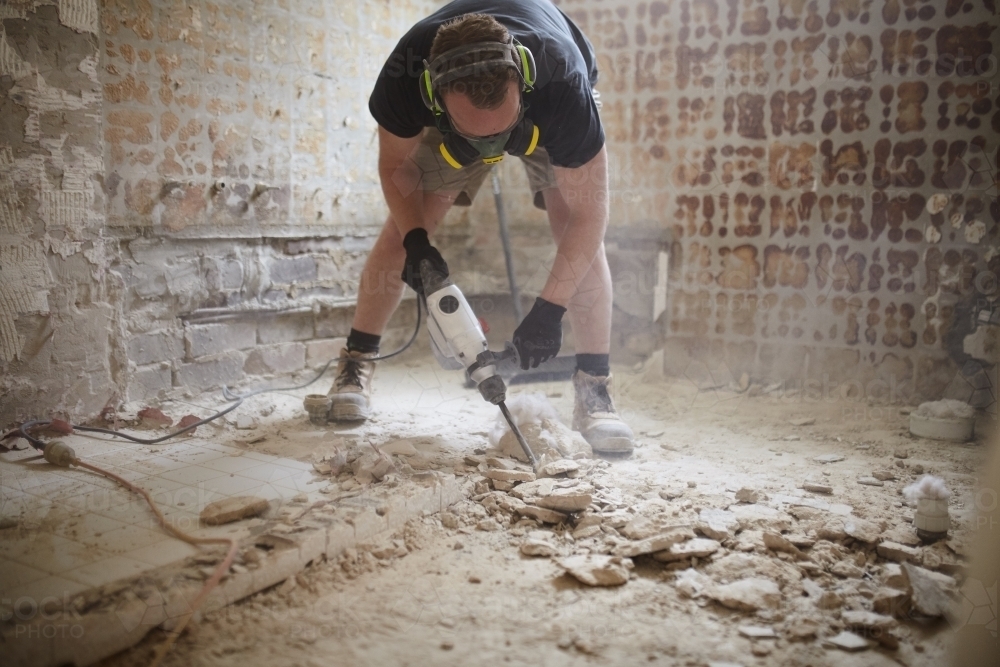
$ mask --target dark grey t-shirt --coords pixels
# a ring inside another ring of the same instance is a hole
[[[439,25],[468,13],[490,14],[508,29],[511,35],[531,51],[536,63],[537,74],[533,91],[523,96],[528,106],[525,114],[539,129],[539,140],[556,166],[577,167],[591,160],[604,145],[604,132],[592,93],[598,74],[593,47],[576,25],[548,0],[455,0],[416,24],[402,37],[383,67],[369,101],[370,112],[379,125],[396,136],[408,138],[435,124],[433,114],[422,102],[418,86],[424,59],[428,59],[433,40]]]

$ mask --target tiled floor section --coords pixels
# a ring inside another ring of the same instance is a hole
[[[22,597],[37,600],[52,596],[62,599],[92,588],[176,562],[196,553],[196,549],[166,534],[158,525],[145,500],[111,480],[79,468],[61,468],[48,464],[33,449],[0,453],[0,526],[0,592],[0,604],[11,607]],[[65,438],[80,458],[116,473],[149,492],[170,521],[198,536],[245,536],[255,523],[244,521],[237,526],[200,527],[197,515],[206,504],[229,496],[250,495],[285,501],[303,492],[318,491],[310,464],[225,446],[195,437],[155,446],[146,446],[107,439],[72,436]]]

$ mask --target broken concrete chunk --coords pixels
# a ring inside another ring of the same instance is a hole
[[[544,523],[553,524],[558,524],[564,522],[567,518],[566,514],[549,509],[536,506],[527,503],[526,505],[516,510],[519,515],[535,519]]]
[[[533,557],[551,557],[558,553],[556,546],[549,541],[550,534],[543,531],[532,531],[524,540],[519,547],[522,554]]]
[[[591,525],[578,528],[572,532],[574,540],[580,540],[603,534],[602,528],[598,525]]]
[[[898,647],[900,641],[890,632],[899,624],[893,617],[862,610],[843,611],[840,618],[849,629],[862,630],[864,636],[873,639],[887,648],[894,650]]]
[[[884,486],[884,482],[871,476],[865,476],[867,477],[862,477],[857,480],[857,483],[862,485],[878,487]]]
[[[899,563],[906,562],[915,562],[920,560],[920,550],[912,547],[897,543],[888,541],[883,541],[877,547],[877,552],[879,556]]]
[[[802,484],[802,488],[807,491],[814,493],[818,493],[828,495],[832,494],[833,490],[831,486],[815,482],[808,481]]]
[[[538,499],[537,505],[546,508],[566,512],[575,512],[584,510],[591,505],[593,488],[588,485],[582,485],[577,487],[553,489],[551,493]]]
[[[757,503],[766,499],[766,496],[762,493],[754,489],[747,487],[743,487],[736,492],[735,496],[736,502],[747,503]]]
[[[551,478],[541,478],[531,482],[521,483],[511,491],[512,495],[525,501],[532,502],[538,497],[546,496],[552,493],[558,480]]]
[[[718,551],[721,547],[720,543],[716,540],[705,538],[695,538],[673,545],[667,550],[654,553],[654,558],[659,561],[664,562],[672,562],[694,558],[705,558]]]
[[[633,540],[639,540],[648,538],[656,535],[663,531],[663,525],[644,516],[639,515],[629,521],[622,527],[620,532],[626,537]]]
[[[712,579],[706,575],[692,568],[688,568],[678,573],[674,583],[680,595],[689,598],[693,598],[701,596],[707,589],[713,585]]]
[[[844,518],[843,525],[845,534],[857,540],[870,544],[877,541],[882,532],[882,527],[878,524],[870,521],[850,516]]]
[[[700,511],[698,521],[694,528],[701,534],[709,538],[721,541],[730,537],[733,533],[738,524],[735,514],[726,510],[714,509],[704,509]]]
[[[815,418],[811,417],[804,417],[802,418],[797,418],[789,420],[789,423],[794,426],[798,426],[798,427],[811,425],[815,424]]]
[[[854,563],[848,560],[837,561],[830,569],[830,572],[835,575],[842,578],[849,579],[861,578],[864,574],[864,570]]]
[[[616,555],[630,558],[637,556],[666,550],[676,544],[693,538],[695,533],[688,527],[675,527],[658,535],[619,546],[615,551]]]
[[[872,472],[872,477],[880,481],[890,481],[896,479],[895,473],[889,470],[877,470]]]
[[[824,464],[837,462],[842,461],[846,458],[842,455],[836,454],[823,454],[813,458],[814,461]]]
[[[768,626],[760,626],[742,625],[737,628],[740,635],[752,639],[767,639],[776,638],[777,636],[772,627]]]
[[[765,505],[757,504],[736,504],[728,508],[735,516],[741,529],[746,530],[754,528],[760,528],[777,532],[785,532],[791,528],[791,518],[788,514]]]
[[[252,416],[244,414],[239,414],[236,419],[236,428],[242,430],[251,430],[257,428],[256,422]]]
[[[481,472],[484,476],[490,479],[505,482],[528,482],[535,481],[536,477],[534,473],[526,471],[511,469],[505,469],[491,468]]]
[[[778,586],[772,580],[757,578],[747,578],[723,585],[710,587],[705,594],[728,608],[743,611],[756,611],[762,609],[778,608],[781,601],[781,595]]]
[[[577,461],[565,459],[559,459],[542,464],[539,468],[538,473],[538,477],[557,477],[563,475],[571,475],[581,470],[581,466]]]
[[[568,574],[585,584],[592,586],[615,586],[625,584],[629,578],[629,570],[633,568],[631,559],[612,556],[593,554],[585,555],[576,555],[558,559],[555,562],[566,570]]]
[[[420,455],[418,451],[414,446],[412,441],[408,439],[401,439],[379,446],[381,452],[387,455],[399,455],[407,457]]]
[[[872,598],[872,606],[875,612],[902,618],[906,618],[910,610],[910,597],[908,592],[896,588],[886,587],[882,587],[876,590]]]
[[[825,642],[843,650],[850,651],[861,651],[869,648],[869,644],[863,637],[848,631],[844,631],[835,636],[825,639]]]
[[[909,563],[903,563],[901,567],[904,575],[908,581],[913,609],[920,614],[930,617],[942,616],[950,609],[952,596],[956,590],[956,582],[952,577],[927,570]]]
[[[200,513],[200,520],[207,525],[220,525],[259,515],[265,512],[269,506],[269,502],[265,499],[253,496],[237,496],[213,502],[207,505]]]
[[[801,551],[793,544],[779,533],[769,531],[765,531],[763,535],[763,540],[765,547],[774,551],[789,553],[798,557],[803,555]]]

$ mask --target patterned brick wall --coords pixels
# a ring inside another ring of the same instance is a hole
[[[938,394],[959,375],[976,371],[961,350],[977,310],[995,305],[1000,269],[1000,211],[996,202],[1000,128],[1000,82],[997,3],[993,0],[663,0],[635,2],[564,0],[558,3],[589,35],[599,54],[605,121],[612,160],[612,225],[626,226],[648,219],[673,229],[674,264],[667,364],[682,373],[691,356],[714,360],[738,376],[744,370],[761,377],[891,377],[924,395]]]

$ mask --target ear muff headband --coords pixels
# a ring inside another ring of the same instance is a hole
[[[429,63],[425,60],[419,83],[421,98],[425,106],[436,115],[444,114],[442,105],[438,101],[435,92],[438,86],[474,74],[483,67],[493,65],[509,66],[515,69],[522,81],[522,92],[531,92],[536,80],[535,63],[532,52],[510,36],[507,43],[493,42],[478,42],[458,47],[442,53]],[[493,54],[474,62],[454,67],[449,66],[459,57],[475,54]]]

